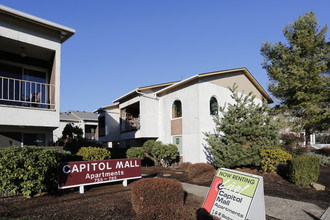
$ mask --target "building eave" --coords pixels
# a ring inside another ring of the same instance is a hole
[[[242,67],[244,68],[239,68],[227,70],[212,72],[200,74],[195,75],[191,77],[176,83],[165,88],[155,93],[157,95],[155,96],[160,96],[165,92],[170,90],[188,83],[194,80],[210,76],[225,74],[240,71],[242,71],[244,74],[249,80],[256,88],[262,95],[267,101],[269,103],[273,103],[273,101],[267,93],[252,75],[247,69],[248,68]]]
[[[169,83],[165,83],[153,85],[141,87],[135,89],[127,93],[113,101],[113,103],[116,103],[123,99],[135,94],[138,94],[139,96],[139,92],[143,92],[143,91],[156,88],[165,86],[169,86],[174,84],[178,82],[167,82]]]
[[[65,42],[68,39],[75,34],[76,31],[73,29],[41,18],[22,12],[8,7],[0,4],[0,13],[7,14],[9,15],[26,21],[32,23],[51,29],[55,30],[61,33],[61,43]]]
[[[119,103],[116,103],[116,104],[104,106],[97,109],[92,112],[97,113],[99,113],[104,111],[108,109],[112,109],[119,108]]]

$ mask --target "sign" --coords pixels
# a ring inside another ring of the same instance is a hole
[[[241,219],[265,219],[265,210],[263,190],[263,181],[262,177],[250,174],[232,170],[222,168],[217,170],[216,175],[212,183],[208,194],[202,208],[212,215],[226,220]]]
[[[126,183],[128,179],[134,179],[141,178],[141,159],[114,159],[112,160],[88,161],[67,162],[58,164],[58,185],[59,189],[69,188],[74,187],[80,187],[86,185],[98,184],[103,183],[119,181],[126,181]]]

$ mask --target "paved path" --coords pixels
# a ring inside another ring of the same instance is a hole
[[[280,219],[287,220],[307,220],[311,219],[314,220],[318,219],[325,220],[330,220],[330,207],[326,210],[322,209],[316,205],[310,203],[302,202],[274,197],[269,196],[265,196],[265,207],[266,215]],[[184,190],[189,193],[200,196],[205,198],[209,190],[209,187],[194,185],[195,184],[182,183]]]

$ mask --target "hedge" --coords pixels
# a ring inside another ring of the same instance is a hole
[[[161,178],[155,179],[142,179],[133,183],[131,186],[131,197],[133,208],[137,215],[144,213],[153,209],[157,212],[155,215],[159,214],[158,212],[162,213],[161,211],[163,206],[170,206],[171,204],[175,204],[177,208],[182,208],[184,201],[184,191],[181,183],[177,180],[173,179]]]
[[[197,163],[189,165],[188,168],[187,167],[188,177],[194,181],[194,182],[199,183],[212,181],[216,173],[216,170],[213,165],[206,163]]]
[[[111,158],[111,152],[108,150],[104,148],[94,147],[82,147],[77,153],[76,155],[79,156],[81,156],[84,161],[105,160]]]
[[[56,177],[56,173],[57,159],[56,161],[57,150],[49,148],[32,146],[26,146],[22,147],[12,146],[0,151],[0,186],[2,191],[6,191],[10,193],[22,193],[24,196],[29,197],[47,190],[55,183]]]
[[[293,183],[297,185],[306,186],[310,185],[310,183],[315,182],[318,180],[320,172],[319,167],[319,159],[315,156],[299,156],[295,158],[294,158],[288,162],[288,180]]]

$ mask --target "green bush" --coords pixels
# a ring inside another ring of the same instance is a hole
[[[82,147],[77,153],[76,155],[81,156],[84,161],[105,160],[111,158],[111,152],[104,148],[92,147]]]
[[[268,149],[266,150],[261,150],[260,153],[261,159],[262,157],[261,164],[261,171],[264,172],[273,172],[277,171],[278,166],[281,165],[285,165],[288,160],[292,159],[292,155],[288,153],[283,150],[279,149]]]
[[[21,193],[25,196],[29,197],[47,190],[55,183],[56,173],[57,159],[56,161],[57,150],[43,147],[27,146],[22,147],[12,146],[0,151],[0,184],[1,190],[13,193]]]
[[[98,143],[95,141],[84,138],[78,137],[80,138],[77,138],[69,139],[67,143],[65,143],[64,150],[69,151],[73,154],[75,154],[81,149],[79,148],[86,147],[90,147],[90,146],[102,148],[102,144]]]
[[[194,163],[196,164],[192,164],[187,168],[188,176],[192,181],[198,183],[207,182],[211,182],[213,179],[216,173],[216,170],[213,165],[206,163]]]
[[[318,179],[320,171],[319,170],[319,159],[315,156],[298,156],[298,157],[291,159],[293,160],[288,161],[288,180],[296,185],[307,186],[312,182],[316,182]]]
[[[129,158],[137,158],[144,159],[144,153],[145,149],[141,147],[133,147],[129,149],[128,149],[126,153],[126,157]]]
[[[133,208],[136,214],[138,215],[149,212],[152,208],[157,212],[152,215],[158,215],[162,214],[162,208],[170,205],[175,204],[178,209],[182,209],[184,202],[184,191],[182,185],[179,181],[174,179],[160,178],[154,179],[142,179],[131,184],[131,199]]]
[[[159,141],[149,140],[144,143],[142,147],[139,147],[131,148],[127,151],[126,156],[128,158],[138,158],[143,159],[148,158],[153,161],[155,166],[157,166],[161,165],[164,167],[169,167],[173,161],[177,159],[178,151],[178,149],[176,145],[170,144],[166,145]]]

